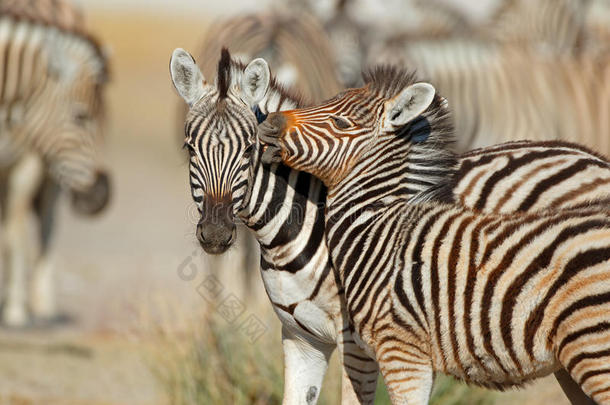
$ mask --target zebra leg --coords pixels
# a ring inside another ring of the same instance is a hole
[[[27,308],[27,273],[32,263],[28,263],[28,257],[38,255],[39,249],[36,242],[28,238],[28,222],[32,217],[32,201],[41,181],[43,170],[42,160],[37,156],[30,154],[25,156],[12,167],[8,179],[6,199],[6,218],[5,222],[3,250],[8,278],[6,288],[5,300],[2,312],[2,321],[8,326],[24,326],[29,320]]]
[[[284,374],[285,384],[283,402],[284,405],[311,405],[316,404],[320,394],[323,380],[328,364],[331,355],[334,349],[334,345],[325,344],[313,341],[309,338],[292,333],[286,326],[282,326],[282,337],[284,356]]]
[[[419,349],[423,346],[409,342],[403,341],[402,336],[398,338],[391,335],[386,335],[386,339],[380,338],[381,343],[375,349],[376,355],[392,404],[428,405],[433,385],[434,373],[430,359]],[[417,352],[413,348],[417,348],[421,351]]]
[[[347,326],[342,331],[342,336],[337,345],[342,365],[342,404],[373,404],[375,399],[375,395],[379,370],[376,361],[368,356],[357,344],[353,338],[351,326]]]
[[[608,305],[600,305],[600,301],[593,300],[589,302],[584,300],[587,305],[572,312],[557,328],[558,333],[554,338],[552,344],[556,348],[559,361],[573,381],[577,383],[581,390],[594,401],[588,403],[604,404],[610,404],[610,323],[607,316]],[[575,391],[571,389],[565,393],[573,403],[583,404],[587,403],[580,395],[571,396]],[[565,384],[570,389],[570,384]],[[597,283],[602,284],[596,278]],[[564,384],[561,384],[565,391]]]
[[[37,261],[33,270],[31,285],[31,310],[35,318],[46,320],[51,320],[57,315],[57,311],[53,279],[54,267],[54,263],[50,247],[54,218],[55,208],[59,195],[59,185],[47,176],[42,184],[35,201],[35,208],[38,219],[38,228],[35,237],[40,240],[41,248],[41,254]]]
[[[590,398],[582,391],[580,387],[571,377],[567,371],[563,367],[561,369],[554,373],[556,379],[563,391],[566,396],[572,405],[595,405],[595,402]]]

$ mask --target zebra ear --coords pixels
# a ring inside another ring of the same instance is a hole
[[[250,106],[254,106],[260,102],[265,96],[268,90],[271,76],[269,67],[266,61],[261,58],[257,58],[249,63],[245,69],[241,81],[241,89],[246,102],[248,102]]]
[[[204,77],[192,56],[186,51],[180,48],[176,48],[173,53],[170,62],[170,72],[173,83],[180,96],[191,106],[203,96],[205,80]]]
[[[435,89],[431,84],[425,83],[416,83],[404,89],[395,97],[385,102],[384,122],[383,129],[387,131],[391,131],[403,126],[422,114],[430,105],[434,99],[435,93]]]

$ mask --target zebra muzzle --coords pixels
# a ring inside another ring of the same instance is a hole
[[[263,146],[263,152],[261,158],[263,162],[269,164],[276,163],[280,163],[282,159],[280,143],[280,138],[281,132],[284,126],[285,120],[280,114],[270,114],[267,120],[258,126],[258,138]]]
[[[111,187],[110,178],[107,173],[103,172],[97,173],[95,182],[88,190],[82,191],[73,190],[71,193],[72,201],[72,205],[75,211],[83,215],[91,216],[100,213],[109,203],[111,192]]]

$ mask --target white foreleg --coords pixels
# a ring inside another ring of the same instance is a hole
[[[35,258],[31,282],[30,304],[32,313],[35,318],[49,321],[54,319],[57,315],[57,309],[54,280],[55,260],[52,243],[56,204],[59,196],[59,186],[51,178],[47,177],[40,188],[37,198],[36,209],[37,214],[38,226],[32,239],[39,239],[41,246],[40,255]]]
[[[301,336],[296,335],[283,326],[282,331],[282,336],[284,356],[284,374],[285,384],[283,402],[284,405],[312,405],[316,403],[320,394],[323,379],[328,366],[329,359],[334,349],[334,345],[330,345],[317,342]]]
[[[18,161],[11,170],[7,184],[6,215],[3,244],[6,269],[8,273],[5,300],[2,316],[3,322],[10,326],[24,326],[29,320],[27,308],[27,287],[28,271],[32,263],[29,259],[39,253],[38,239],[31,240],[28,233],[29,221],[33,218],[32,205],[33,199],[42,179],[44,169],[42,161],[37,155],[29,154]]]

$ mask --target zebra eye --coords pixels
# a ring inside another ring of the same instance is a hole
[[[186,150],[190,153],[194,152],[193,151],[193,145],[187,140],[185,140],[182,146],[182,149],[185,150]]]
[[[243,156],[248,159],[250,157],[254,147],[254,144],[249,144],[244,151]]]
[[[336,127],[337,127],[340,129],[346,129],[352,126],[350,122],[347,120],[343,118],[336,116],[331,116],[331,118],[333,121]]]

